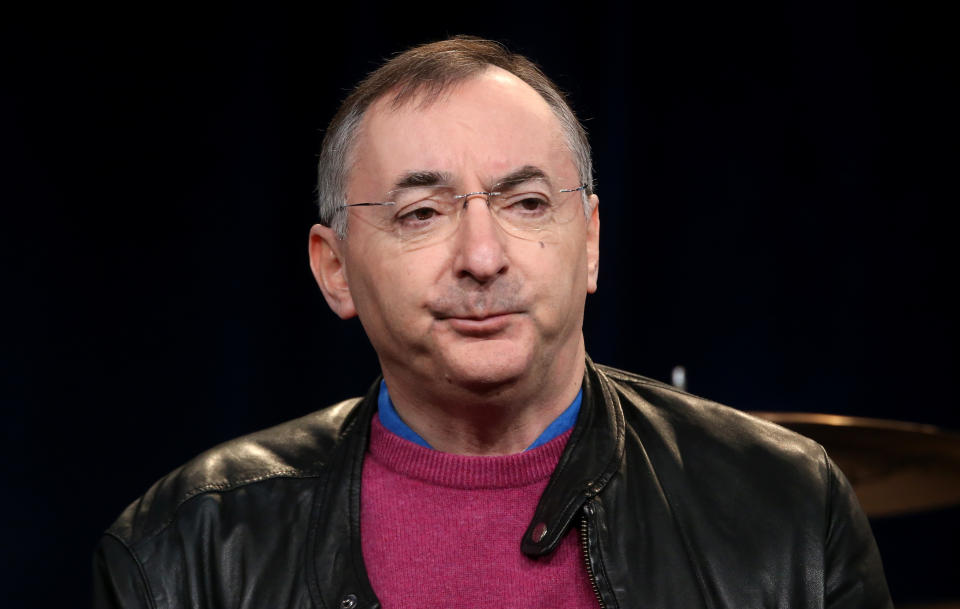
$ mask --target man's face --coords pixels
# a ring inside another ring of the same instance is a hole
[[[599,224],[594,197],[591,218],[584,217],[580,192],[567,195],[579,211],[573,220],[557,227],[551,239],[523,239],[503,231],[481,197],[468,199],[455,232],[444,240],[413,248],[371,220],[376,213],[394,213],[390,208],[348,207],[348,237],[332,246],[343,265],[342,274],[346,288],[336,311],[345,318],[357,313],[380,359],[388,383],[401,376],[416,383],[453,384],[474,390],[493,390],[506,384],[531,379],[546,383],[558,363],[582,357],[582,324],[585,295],[596,290]],[[541,170],[558,189],[579,187],[579,177],[558,120],[543,99],[527,84],[496,67],[460,84],[434,102],[424,105],[417,98],[395,109],[382,99],[369,108],[362,125],[348,182],[348,203],[387,201],[398,184],[411,175],[444,174],[457,194],[488,190],[502,178],[526,167]]]

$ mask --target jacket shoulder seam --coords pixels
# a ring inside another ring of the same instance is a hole
[[[138,546],[149,542],[164,532],[176,519],[181,508],[195,498],[214,492],[229,492],[248,485],[270,480],[282,478],[292,478],[303,479],[319,477],[320,471],[302,471],[294,469],[282,469],[251,477],[219,483],[212,483],[199,486],[192,489],[176,502],[168,517],[161,522],[153,531],[131,542],[131,546]],[[118,535],[108,531],[107,534],[120,539]]]
[[[194,497],[212,491],[230,491],[246,485],[277,478],[310,478],[319,476],[320,471],[303,471],[292,468],[286,468],[266,472],[255,476],[220,482],[200,485],[185,492],[182,498],[175,503],[174,511],[178,510],[182,505]]]
[[[352,415],[363,398],[351,398],[302,417],[222,443],[200,454],[153,484],[149,490],[126,509],[108,530],[134,548],[148,543],[169,528],[170,524],[182,516],[185,504],[194,498],[210,493],[225,493],[251,485],[278,479],[309,479],[323,476],[344,436],[345,427],[352,427]]]

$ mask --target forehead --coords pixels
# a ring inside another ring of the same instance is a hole
[[[558,119],[544,99],[530,85],[500,68],[491,68],[456,85],[435,99],[425,102],[423,97],[414,98],[395,108],[389,95],[375,102],[366,113],[354,151],[348,190],[351,198],[385,192],[398,176],[415,171],[441,171],[453,175],[457,180],[483,183],[526,165],[539,167],[560,180],[574,182],[578,179],[569,148]]]

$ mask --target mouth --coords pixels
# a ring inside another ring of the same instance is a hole
[[[437,316],[438,320],[446,323],[457,333],[467,336],[481,337],[488,336],[501,332],[510,324],[513,316],[517,314],[513,312],[501,312],[499,313],[467,314],[441,315]]]

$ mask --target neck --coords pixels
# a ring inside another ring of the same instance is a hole
[[[398,415],[433,448],[443,452],[466,455],[502,455],[519,453],[535,441],[547,426],[569,406],[576,396],[582,384],[585,355],[581,338],[576,353],[566,357],[558,357],[551,360],[545,370],[525,375],[520,380],[480,390],[474,387],[443,386],[425,388],[424,383],[384,368],[383,373]]]

